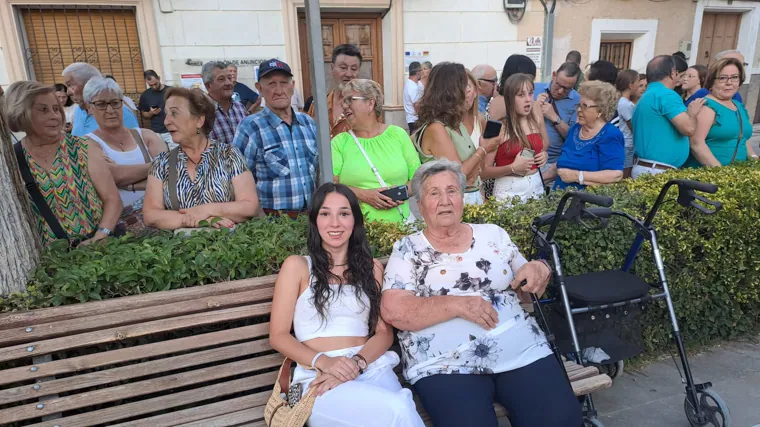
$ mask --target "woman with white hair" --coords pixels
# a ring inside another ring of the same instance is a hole
[[[143,199],[152,160],[160,153],[167,150],[167,146],[160,137],[151,130],[138,128],[129,129],[125,126],[122,107],[123,101],[123,92],[114,80],[102,77],[94,77],[88,81],[83,90],[84,101],[88,106],[89,112],[96,120],[99,128],[85,136],[100,145],[109,160],[109,165],[120,194],[124,206],[129,206]]]
[[[12,84],[3,98],[3,110],[6,114],[11,132],[25,132],[26,136],[14,146],[19,167],[32,201],[32,209],[37,220],[37,228],[43,244],[47,245],[58,239],[68,240],[75,247],[77,241],[86,244],[106,238],[114,232],[122,207],[118,192],[100,146],[85,139],[62,133],[65,118],[64,110],[55,94],[56,87],[30,81],[20,81]]]

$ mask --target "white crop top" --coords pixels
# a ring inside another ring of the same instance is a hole
[[[296,303],[293,321],[295,336],[300,343],[311,339],[327,337],[341,337],[348,336],[367,337],[369,333],[369,299],[366,294],[362,292],[363,305],[358,302],[355,294],[356,288],[350,285],[343,285],[340,293],[338,293],[339,284],[329,284],[335,292],[326,307],[326,317],[323,321],[313,304],[313,296],[312,287],[315,279],[311,273],[312,266],[310,257],[306,256],[310,272],[310,285],[298,298]]]

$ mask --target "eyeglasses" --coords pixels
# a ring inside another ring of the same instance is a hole
[[[564,90],[562,91],[568,92],[574,89],[574,87],[570,87],[564,86],[555,81],[556,82],[553,82],[558,88]]]
[[[342,101],[343,105],[351,105],[354,100],[369,100],[369,98],[364,96],[346,96],[348,97],[344,97]]]
[[[592,105],[582,104],[578,104],[577,103],[576,108],[583,112],[590,108],[596,108],[597,106],[596,104]]]
[[[96,109],[101,110],[106,110],[109,105],[113,110],[117,110],[121,108],[124,102],[120,99],[117,100],[105,101],[97,101],[92,103],[92,104]]]
[[[740,76],[738,75],[732,75],[730,76],[722,75],[717,78],[717,79],[720,83],[724,84],[728,82],[736,83],[740,81]]]
[[[486,79],[480,78],[476,80],[486,82],[493,84],[496,84],[497,80],[498,79]]]

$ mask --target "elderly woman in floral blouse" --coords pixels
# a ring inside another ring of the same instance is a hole
[[[546,262],[526,260],[504,230],[493,224],[462,224],[463,197],[466,180],[459,164],[443,159],[421,165],[412,181],[412,188],[427,228],[397,241],[385,271],[381,312],[385,321],[398,328],[406,379],[413,384],[436,427],[461,426],[496,427],[497,421],[492,402],[497,401],[507,408],[513,427],[561,427],[581,425],[581,408],[557,361],[552,354],[545,337],[533,318],[526,314],[520,306],[521,299],[528,301],[526,291],[542,295],[552,272]]]

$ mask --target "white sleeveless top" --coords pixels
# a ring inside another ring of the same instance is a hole
[[[358,302],[355,294],[356,288],[349,284],[343,284],[340,294],[338,291],[339,285],[335,284],[329,285],[335,292],[326,307],[326,318],[322,320],[314,305],[312,288],[314,281],[314,277],[311,273],[312,264],[310,257],[306,256],[310,272],[310,286],[298,297],[294,311],[293,326],[296,339],[301,342],[317,338],[330,337],[367,337],[369,333],[369,319],[370,305],[368,296],[362,292],[363,305]]]
[[[139,145],[133,150],[125,152],[117,151],[113,149],[102,139],[93,133],[88,133],[86,137],[98,142],[106,154],[112,161],[118,165],[135,165],[146,164]],[[145,193],[143,190],[137,190],[133,192],[130,190],[119,189],[119,191],[124,207],[131,205],[144,197]],[[136,130],[142,139],[142,131],[139,127]],[[149,157],[152,157],[149,152]]]
[[[476,149],[479,148],[479,140],[482,134],[482,132],[479,121],[479,117],[476,116],[474,121],[474,125],[473,130],[470,136],[473,143]]]

